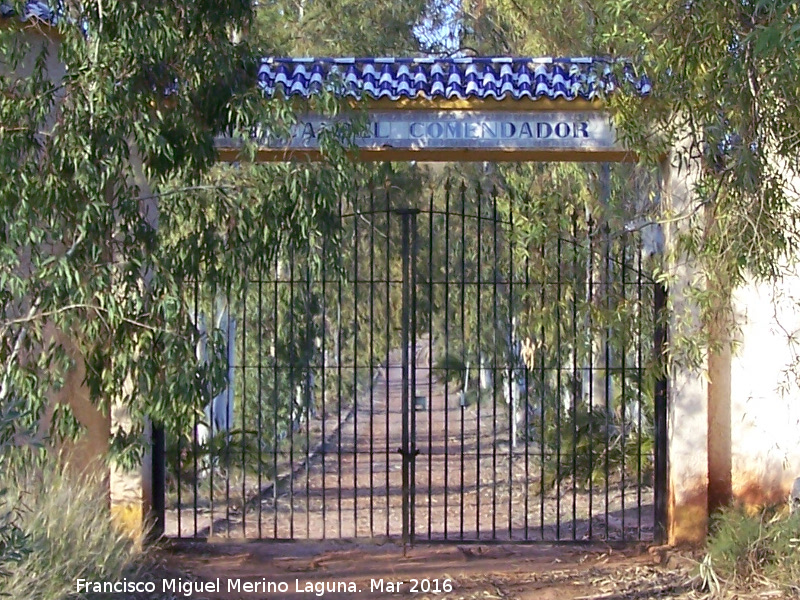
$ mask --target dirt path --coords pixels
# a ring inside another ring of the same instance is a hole
[[[192,596],[204,600],[229,600],[316,597],[347,600],[405,598],[464,600],[490,599],[641,600],[648,598],[695,598],[688,567],[663,571],[638,543],[614,550],[609,544],[575,545],[483,543],[508,541],[583,540],[591,536],[611,540],[652,538],[652,493],[648,490],[610,488],[607,502],[602,481],[590,496],[565,483],[557,489],[542,489],[539,453],[533,442],[510,449],[508,411],[503,402],[461,407],[458,391],[436,379],[422,347],[416,373],[417,395],[426,397],[426,409],[414,412],[418,455],[416,459],[414,517],[417,544],[405,549],[396,541],[402,537],[402,458],[396,451],[402,442],[400,351],[391,353],[388,367],[359,398],[346,419],[338,419],[338,406],[329,405],[308,433],[309,445],[297,453],[309,466],[284,472],[283,482],[243,513],[228,505],[229,514],[214,527],[225,543],[180,542],[164,556],[170,569],[198,582],[219,583],[221,590]],[[238,543],[236,536],[302,540]],[[247,583],[273,587],[257,593],[243,591]],[[446,539],[454,543],[425,545],[424,541]]]
[[[212,545],[204,544],[182,545],[179,553],[167,555],[167,562],[195,580],[216,583],[218,578],[221,590],[194,596],[211,600],[269,599],[303,597],[297,592],[309,586],[340,586],[340,591],[325,591],[321,596],[329,600],[409,598],[448,599],[588,600],[592,599],[635,600],[649,598],[697,598],[692,589],[690,569],[686,564],[666,570],[653,564],[652,558],[633,546],[622,551],[600,546],[571,548],[541,544],[534,546],[431,545],[411,548],[404,556],[402,548],[392,544],[376,545],[329,541],[310,543],[265,543]],[[246,582],[273,586],[271,591],[260,593],[243,593]],[[317,597],[313,592],[304,597]]]
[[[435,376],[428,339],[420,339],[417,349],[416,395],[424,398],[426,408],[414,412],[412,424],[418,455],[415,460],[413,517],[416,540],[524,541],[605,539],[610,540],[652,540],[652,490],[630,486],[624,489],[597,482],[591,494],[566,481],[554,489],[542,486],[541,450],[535,441],[521,442],[510,448],[510,413],[500,393],[471,406],[462,406],[457,386],[444,383]],[[388,367],[380,366],[378,374],[350,410],[330,400],[310,428],[296,432],[297,446],[280,457],[283,475],[275,487],[250,488],[246,511],[229,493],[215,506],[216,514],[183,509],[180,535],[193,536],[193,525],[199,521],[198,535],[277,539],[402,538],[402,457],[397,451],[402,445],[402,373],[400,349],[389,354]],[[176,510],[167,516],[167,535],[178,534]]]

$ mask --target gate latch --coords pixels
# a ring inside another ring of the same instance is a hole
[[[421,450],[415,448],[413,451],[404,450],[401,446],[396,449],[396,453],[400,454],[406,459],[410,459],[419,455]]]

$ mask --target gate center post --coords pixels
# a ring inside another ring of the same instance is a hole
[[[412,404],[416,381],[416,360],[415,355],[416,335],[415,331],[416,319],[414,314],[416,307],[415,281],[416,271],[415,265],[416,245],[416,217],[418,209],[407,208],[394,210],[402,219],[402,317],[401,326],[402,348],[402,439],[401,446],[398,450],[402,457],[402,538],[404,546],[413,542],[414,524],[414,464],[416,452],[416,445],[414,441],[415,429],[415,421]]]

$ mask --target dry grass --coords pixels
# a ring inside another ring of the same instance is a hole
[[[788,515],[783,507],[769,507],[755,513],[737,505],[720,512],[713,520],[706,555],[700,563],[698,570],[706,590],[712,595],[723,597],[727,594],[736,594],[743,598],[752,593],[757,597],[800,597],[800,514]]]
[[[27,538],[27,553],[21,561],[10,568],[8,576],[0,581],[0,592],[13,599],[40,600],[60,600],[72,597],[78,578],[97,580],[110,580],[136,574],[140,563],[139,549],[141,540],[132,538],[116,529],[110,518],[106,496],[97,480],[90,477],[80,478],[55,460],[50,460],[42,467],[29,467],[0,475],[0,486],[8,489],[7,503],[13,502],[20,508],[18,526]]]

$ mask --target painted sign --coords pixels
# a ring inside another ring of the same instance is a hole
[[[472,154],[484,160],[502,152],[507,159],[533,153],[545,161],[551,152],[555,161],[560,159],[555,155],[569,153],[576,156],[576,160],[599,160],[601,156],[624,152],[618,145],[608,115],[600,111],[539,111],[393,110],[369,112],[358,130],[349,132],[360,151],[376,158],[383,154],[389,160],[396,156],[402,159],[443,160],[457,152],[461,160],[470,160]],[[318,152],[321,134],[333,130],[347,133],[349,124],[346,115],[333,120],[316,115],[307,115],[299,118],[287,139],[270,136],[268,132],[252,132],[251,137],[265,153],[271,153],[274,159],[281,157],[276,153],[313,155]],[[218,140],[219,148],[226,149],[237,147],[233,140]]]

